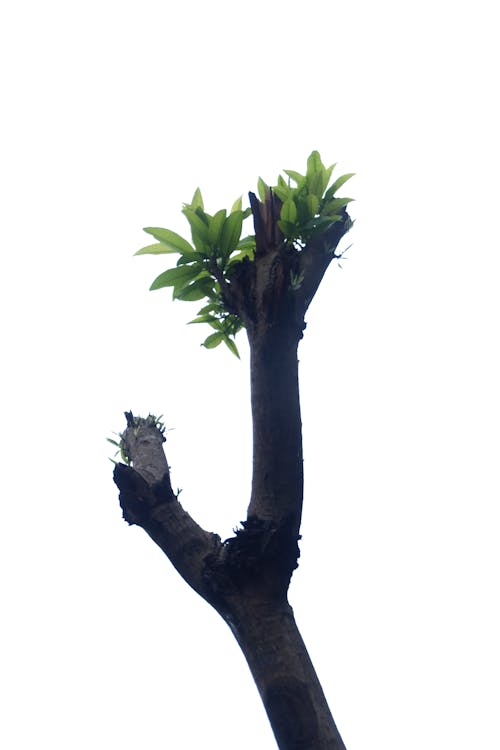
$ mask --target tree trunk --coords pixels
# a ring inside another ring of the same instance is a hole
[[[296,624],[293,611],[287,601],[244,600],[239,603],[238,611],[230,624],[232,630],[245,656],[263,702],[279,748],[283,750],[346,750],[335,724],[319,681]]]
[[[301,331],[272,329],[263,333],[253,333],[249,334],[251,359],[251,397],[253,432],[253,467],[251,499],[247,515],[281,523],[288,519],[291,524],[290,532],[299,535],[303,494],[303,467],[297,348]]]
[[[246,658],[268,715],[278,746],[282,750],[345,750],[315,671],[297,627],[292,609],[287,600],[287,591],[292,573],[297,564],[299,532],[303,497],[303,468],[297,349],[303,327],[286,324],[249,331],[251,358],[251,395],[253,426],[253,470],[252,493],[247,519],[259,519],[265,529],[273,529],[274,545],[269,543],[270,552],[261,554],[260,565],[239,586],[240,596],[231,597],[228,622]]]

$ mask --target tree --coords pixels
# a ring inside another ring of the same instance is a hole
[[[287,181],[281,175],[273,188],[258,180],[258,196],[249,192],[250,207],[244,211],[238,198],[228,215],[223,209],[212,216],[206,213],[199,189],[183,211],[191,226],[192,244],[174,232],[159,227],[144,230],[158,241],[140,250],[138,254],[178,253],[177,265],[161,274],[152,284],[151,290],[172,286],[174,299],[190,301],[208,299],[192,323],[208,323],[213,330],[203,344],[210,349],[223,342],[238,357],[234,336],[245,327],[250,347],[253,466],[251,497],[246,518],[233,537],[222,542],[219,536],[201,528],[181,506],[171,486],[167,461],[163,448],[165,426],[153,415],[143,418],[126,413],[127,425],[119,440],[123,461],[115,464],[114,479],[120,491],[120,502],[126,522],[141,526],[164,552],[188,584],[218,612],[231,629],[246,658],[281,750],[339,750],[344,747],[286,597],[289,584],[298,559],[303,495],[303,463],[297,349],[305,328],[305,314],[330,263],[343,254],[336,252],[340,241],[352,224],[346,208],[350,198],[336,198],[337,191],[351,175],[342,175],[329,186],[334,165],[325,168],[317,151],[308,158],[306,175],[286,169]],[[252,215],[255,233],[241,239],[243,220]]]

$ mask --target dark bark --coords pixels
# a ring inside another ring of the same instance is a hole
[[[285,600],[280,603],[267,601],[257,602],[241,601],[241,608],[232,624],[232,630],[246,658],[265,707],[279,747],[306,750],[345,750],[315,671],[295,621],[292,608]]]
[[[291,533],[297,536],[300,528],[303,492],[303,469],[301,423],[298,381],[298,364],[297,351],[299,331],[274,328],[268,331],[251,334],[251,396],[253,431],[253,468],[251,501],[248,510],[249,517],[256,517],[282,524],[288,520]]]
[[[303,471],[297,349],[305,327],[304,316],[342,236],[351,224],[346,212],[343,219],[303,249],[286,243],[278,228],[279,202],[271,193],[263,204],[251,193],[257,245],[255,260],[242,262],[222,291],[228,308],[240,316],[246,327],[251,351],[251,388],[253,431],[253,472],[251,496],[247,517],[234,537],[222,543],[219,537],[202,529],[182,508],[171,488],[168,465],[162,446],[164,439],[153,418],[141,419],[127,413],[127,428],[123,436],[126,451],[134,467],[117,464],[114,475],[125,520],[142,526],[154,541],[159,545],[183,577],[228,623],[248,662],[281,750],[345,750],[287,599],[288,586],[299,555],[298,545],[303,496]],[[299,285],[290,282],[300,277]]]

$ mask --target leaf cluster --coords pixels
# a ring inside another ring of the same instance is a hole
[[[156,242],[140,249],[134,255],[152,255],[175,254],[179,256],[175,267],[162,272],[151,284],[150,290],[172,287],[174,300],[195,301],[203,299],[207,301],[190,323],[206,323],[214,330],[201,344],[210,350],[223,342],[235,356],[239,357],[234,338],[244,325],[239,316],[227,309],[223,293],[237,264],[246,259],[253,261],[256,247],[255,234],[241,238],[243,221],[251,215],[251,208],[243,209],[241,196],[235,201],[229,213],[224,208],[211,215],[206,212],[199,187],[195,192],[192,201],[183,205],[182,212],[190,225],[191,242],[171,230],[158,227],[148,227],[143,230],[153,236]],[[326,232],[334,223],[343,220],[343,209],[353,199],[336,197],[337,191],[353,174],[345,174],[329,185],[335,164],[325,168],[318,152],[314,150],[308,158],[305,176],[293,170],[284,170],[288,180],[278,176],[277,185],[270,187],[259,176],[258,191],[261,202],[265,202],[271,192],[275,193],[282,203],[278,224],[286,242],[301,250],[317,233]],[[292,288],[299,288],[302,278],[291,279]]]
[[[251,236],[241,239],[243,222],[251,213],[250,209],[243,210],[241,197],[235,201],[229,213],[224,208],[211,216],[205,211],[201,191],[197,189],[190,204],[184,204],[182,211],[190,224],[192,243],[169,229],[149,227],[143,230],[157,239],[157,243],[142,248],[135,255],[152,254],[156,255],[174,253],[179,255],[176,266],[161,273],[152,283],[150,290],[173,287],[173,299],[197,301],[208,297],[208,304],[199,310],[196,318],[190,323],[207,323],[215,330],[202,344],[207,348],[213,348],[224,342],[233,354],[239,356],[234,340],[235,335],[244,326],[238,316],[226,310],[221,291],[236,264],[246,258],[253,259],[255,250],[255,238]]]
[[[343,184],[354,175],[351,173],[340,176],[330,185],[331,176],[336,164],[325,167],[318,151],[313,151],[307,161],[307,168],[305,176],[293,170],[283,170],[289,179],[287,181],[280,175],[276,186],[270,188],[260,177],[258,183],[259,197],[263,202],[270,190],[278,196],[282,203],[280,218],[278,225],[288,241],[299,247],[304,247],[309,240],[320,232],[325,232],[336,222],[341,221],[343,217],[342,210],[353,198],[337,198],[336,193]]]

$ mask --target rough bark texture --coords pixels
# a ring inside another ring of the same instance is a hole
[[[242,262],[222,290],[227,307],[240,316],[246,326],[251,352],[251,388],[253,431],[253,472],[251,497],[247,517],[234,537],[222,543],[219,537],[202,529],[181,506],[171,487],[167,461],[163,449],[164,439],[153,418],[141,419],[128,413],[124,444],[132,465],[116,464],[114,475],[125,520],[140,525],[162,549],[189,585],[217,610],[230,627],[247,660],[281,750],[345,750],[287,599],[287,589],[299,555],[298,545],[303,496],[302,440],[299,395],[297,348],[305,327],[304,314],[334,254],[335,248],[351,224],[347,215],[303,249],[285,243],[277,225],[279,202],[271,193],[263,204],[250,193],[257,243],[255,260]],[[291,284],[292,275],[303,279],[298,288]]]

